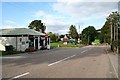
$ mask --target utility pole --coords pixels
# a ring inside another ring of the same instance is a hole
[[[111,30],[111,49],[113,52],[113,30],[112,21],[110,22]]]
[[[80,26],[79,24],[79,28],[78,37],[78,43],[80,43]]]
[[[117,30],[117,42],[118,40],[117,49],[117,53],[120,54],[120,36],[119,38],[120,34],[119,36],[120,31],[120,27],[118,27]]]
[[[80,24],[79,26],[79,35],[80,33]]]
[[[115,42],[116,40],[117,42],[117,46],[116,44],[117,48],[117,52],[119,55],[120,51],[120,47],[119,43],[120,45],[119,38],[119,31],[120,25],[119,27],[120,23],[120,14],[118,12],[114,12],[116,21],[116,25],[115,23],[116,27],[115,25],[116,31],[116,35],[114,32],[114,34],[116,38]],[[115,31],[115,30],[114,29],[114,31]]]
[[[110,14],[107,19],[110,21],[111,34],[111,42],[110,40],[111,44],[110,42],[111,48],[112,52],[113,50],[113,28],[112,23],[113,25],[112,21],[113,19],[111,15],[112,14]]]
[[[88,36],[88,44],[89,46],[90,39],[89,38],[89,34]]]
[[[118,42],[117,47],[117,53],[119,53],[119,44],[118,37],[119,39],[118,31],[119,29],[117,25],[117,44]]]
[[[111,50],[114,51],[114,48],[117,48],[117,53],[120,53],[120,34],[119,36],[120,30],[119,32],[120,25],[119,27],[120,23],[120,13],[116,11],[117,12],[111,12],[114,14],[110,14],[107,18],[107,19],[110,23],[111,33],[111,41],[110,46],[111,44]],[[118,42],[117,43],[116,45],[114,44],[113,46],[113,42],[116,42],[114,43]]]

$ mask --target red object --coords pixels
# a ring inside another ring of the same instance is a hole
[[[48,38],[48,34],[47,35],[46,33],[45,38]]]

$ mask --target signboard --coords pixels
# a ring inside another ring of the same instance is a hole
[[[45,38],[48,38],[48,35],[46,33]]]

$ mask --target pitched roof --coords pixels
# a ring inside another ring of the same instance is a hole
[[[11,28],[11,29],[2,29],[0,30],[0,33],[2,33],[2,35],[13,35],[14,36],[14,35],[46,35],[44,33],[41,33],[41,32],[37,32],[38,31],[32,30],[32,29],[27,29],[27,28]],[[0,35],[1,35],[1,34]]]

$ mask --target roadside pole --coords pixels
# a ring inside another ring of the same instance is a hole
[[[112,22],[110,22],[111,32],[111,49],[113,52],[113,29]]]
[[[117,26],[117,44],[118,42],[117,47],[117,53],[119,53],[119,42],[118,39],[119,41],[119,37],[118,33],[119,35],[118,30],[119,30]]]

